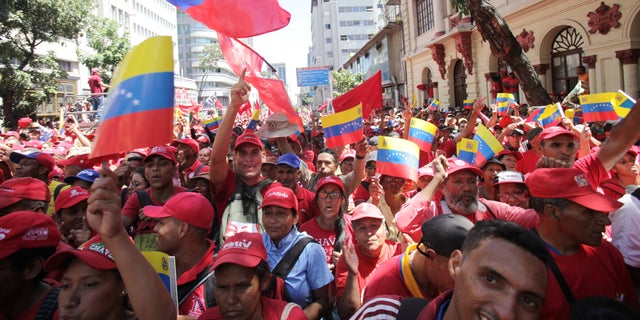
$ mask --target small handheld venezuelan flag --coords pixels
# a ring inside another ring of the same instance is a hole
[[[439,100],[435,99],[433,99],[428,106],[428,109],[432,111],[437,111],[437,110],[440,105],[440,104]]]
[[[258,124],[261,110],[260,109],[256,109],[255,111],[254,109],[253,115],[251,119],[246,128],[245,133],[252,133],[256,131],[257,129]]]
[[[483,125],[479,124],[477,127],[475,135],[473,139],[478,142],[477,151],[475,160],[474,165],[481,167],[486,163],[486,161],[504,149],[504,148],[492,133]]]
[[[419,149],[418,145],[411,141],[399,138],[380,136],[378,143],[378,148],[376,168],[379,173],[396,177],[417,181],[418,176],[419,156]]]
[[[505,116],[507,113],[509,107],[516,104],[513,94],[509,93],[497,93],[496,100],[496,104],[498,108],[498,116]]]
[[[582,109],[584,122],[592,122],[613,120],[617,120],[620,118],[613,108],[616,101],[617,92],[606,92],[608,93],[587,94],[578,96]]]
[[[478,148],[478,141],[471,139],[466,138],[462,138],[457,144],[457,155],[458,159],[462,160],[468,163],[473,165],[475,163],[476,155]]]
[[[327,147],[331,148],[343,146],[361,141],[363,137],[362,103],[352,108],[341,112],[340,112],[322,117],[322,124]]]
[[[410,123],[410,127],[409,131],[408,140],[413,142],[417,144],[421,150],[426,152],[430,152],[435,137],[437,133],[437,128],[434,124],[424,120],[417,118],[411,118]]]

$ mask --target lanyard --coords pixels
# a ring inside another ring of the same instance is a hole
[[[413,297],[425,298],[422,293],[418,284],[411,270],[410,261],[410,254],[417,249],[417,243],[412,245],[408,246],[405,253],[399,261],[400,263],[400,274],[402,279],[404,280],[405,284],[411,293]]]

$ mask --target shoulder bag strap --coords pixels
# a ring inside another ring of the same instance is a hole
[[[310,237],[304,237],[299,240],[292,248],[287,251],[283,257],[272,271],[273,274],[282,278],[282,279],[286,279],[293,266],[304,249],[310,242],[314,242],[314,239]]]
[[[213,271],[209,272],[209,267],[204,270],[199,274],[196,279],[179,287],[186,288],[190,288],[187,290],[180,290],[182,288],[179,288],[179,294],[179,300],[178,305],[180,305],[189,297],[192,292],[204,283],[207,279],[215,274]]]
[[[551,254],[546,250],[544,251],[547,253],[548,261],[549,265],[555,277],[563,292],[566,299],[571,307],[575,302],[575,297],[573,294],[559,268],[555,262]],[[535,228],[530,229],[537,237],[543,241]]]

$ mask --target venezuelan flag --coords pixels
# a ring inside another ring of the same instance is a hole
[[[497,93],[496,102],[498,109],[498,116],[505,116],[507,113],[509,107],[513,104],[515,104],[515,99],[512,93]]]
[[[457,144],[457,155],[458,159],[462,160],[470,164],[475,164],[476,154],[478,150],[478,141],[471,139],[466,138],[462,138]]]
[[[500,142],[496,138],[483,124],[479,124],[476,129],[475,137],[472,139],[478,141],[478,147],[474,164],[479,167],[481,167],[490,158],[497,154],[504,149]]]
[[[623,91],[619,90],[615,94],[615,98],[614,109],[616,113],[619,117],[621,119],[626,117],[630,111],[632,107],[636,104],[636,100],[634,99]]]
[[[526,121],[529,122],[534,122],[539,121],[544,128],[555,126],[559,124],[564,114],[560,106],[557,102],[556,104],[551,104],[546,106],[534,107],[534,111],[530,113],[530,114]]]
[[[411,141],[399,138],[380,136],[378,143],[378,151],[376,168],[379,173],[396,177],[401,177],[416,182],[418,177],[419,155],[419,149],[418,145]]]
[[[166,144],[172,140],[172,135],[174,95],[174,73],[172,41],[170,36],[160,36],[147,39],[129,51],[118,66],[112,80],[112,85],[102,120],[98,128],[91,156],[92,158],[109,155],[138,148]]]
[[[474,105],[475,99],[467,99],[463,101],[463,109],[466,110],[472,110]]]
[[[427,121],[417,118],[411,118],[410,123],[410,127],[408,136],[408,140],[413,142],[417,144],[421,150],[426,152],[430,152],[435,137],[437,132],[437,127],[433,124]]]
[[[212,29],[220,32],[234,38],[246,38],[266,33],[280,29],[288,25],[291,18],[291,14],[280,7],[277,0],[262,0],[258,1],[252,0],[167,0],[172,4],[178,7],[184,11],[195,20],[200,22]]]
[[[428,106],[428,109],[433,111],[437,111],[437,110],[440,105],[440,104],[439,100],[435,99],[433,99]]]
[[[617,94],[612,92],[610,93],[602,93],[581,95],[578,97],[580,101],[582,109],[584,121],[587,122],[591,122],[613,120],[618,120],[619,118],[614,109],[615,98]]]
[[[175,262],[174,258],[165,253],[157,251],[142,251],[142,253],[145,258],[158,274],[163,283],[173,298],[177,301],[177,279],[175,267]]]
[[[203,123],[207,129],[208,129],[211,131],[218,129],[221,123],[222,119],[219,115],[218,117],[216,117],[204,120]]]
[[[362,102],[356,106],[350,109],[330,115],[324,116],[322,118],[322,124],[327,146],[328,148],[332,148],[346,145],[358,142],[363,139]]]
[[[261,110],[259,109],[255,109],[252,117],[246,128],[245,133],[252,133],[256,131],[259,120]]]

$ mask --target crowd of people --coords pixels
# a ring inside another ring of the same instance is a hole
[[[627,117],[605,129],[603,123],[577,124],[567,117],[553,127],[527,122],[518,111],[499,118],[496,106],[485,106],[485,99],[479,96],[471,110],[432,111],[426,106],[414,109],[378,110],[365,120],[362,141],[330,150],[325,147],[320,115],[313,115],[303,131],[277,114],[264,119],[258,131],[248,130],[239,121],[239,108],[247,101],[251,86],[242,77],[231,89],[231,101],[219,127],[213,133],[197,121],[178,120],[172,143],[126,151],[108,163],[97,163],[89,157],[92,135],[81,131],[73,120],[66,123],[64,133],[49,131],[40,124],[0,135],[0,319],[549,319],[640,319],[640,181],[636,142],[640,140],[640,107],[634,105]],[[410,118],[422,118],[439,127],[431,149],[420,151],[417,181],[376,169],[379,136],[408,138]],[[479,123],[490,129],[505,149],[477,167],[456,157],[456,145],[463,138],[472,138]],[[161,251],[175,258],[178,306],[142,251]]]

